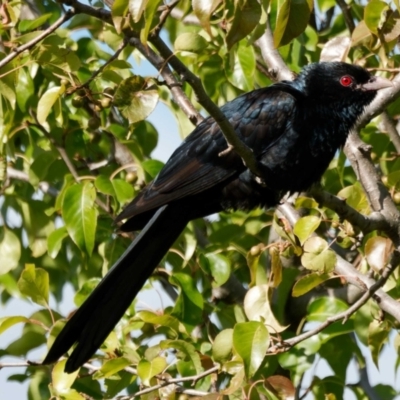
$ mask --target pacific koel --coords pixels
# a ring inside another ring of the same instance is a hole
[[[210,117],[201,122],[172,155],[155,180],[142,190],[115,220],[124,222],[121,229],[125,231],[141,230],[141,232],[84,303],[71,318],[57,337],[43,362],[45,364],[53,363],[67,352],[73,345],[77,344],[66,363],[65,372],[72,372],[84,364],[97,350],[120,319],[148,278],[185,227],[189,221],[225,210],[248,210],[258,207],[274,207],[285,194],[303,191],[319,180],[338,149],[344,145],[349,132],[365,108],[375,97],[378,90],[391,86],[390,81],[372,75],[361,67],[338,62],[334,63],[316,63],[305,67],[295,80],[282,82],[241,95],[221,108],[242,141],[252,149],[262,175],[258,178],[245,166],[241,158],[233,151],[226,151],[227,143],[216,122]]]

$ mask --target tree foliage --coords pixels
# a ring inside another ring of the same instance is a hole
[[[376,366],[390,337],[394,338],[391,351],[397,352],[400,340],[396,332],[400,319],[398,279],[400,220],[400,140],[397,126],[400,86],[398,40],[400,29],[399,2],[395,1],[274,0],[180,0],[164,3],[158,0],[109,0],[88,3],[71,0],[23,2],[12,0],[0,4],[0,172],[1,182],[0,282],[2,303],[23,295],[39,306],[34,314],[0,318],[0,333],[17,324],[24,324],[23,332],[0,355],[28,358],[30,351],[51,342],[69,316],[59,314],[48,301],[50,291],[59,303],[67,282],[76,289],[75,302],[78,307],[128,245],[134,235],[114,235],[113,218],[161,168],[163,163],[150,157],[158,141],[158,130],[146,119],[160,101],[176,116],[183,137],[203,118],[204,110],[216,118],[236,150],[251,164],[251,154],[238,147],[217,107],[245,92],[292,76],[306,64],[322,60],[346,60],[394,79],[394,87],[382,92],[359,123],[361,140],[356,131],[325,173],[321,186],[289,199],[275,210],[223,213],[217,218],[191,222],[151,279],[161,281],[174,305],[162,309],[137,311],[135,301],[97,354],[79,373],[64,374],[64,359],[53,367],[27,364],[26,376],[14,376],[14,380],[29,380],[29,398],[86,399],[113,398],[122,392],[145,399],[199,396],[209,399],[285,399],[311,392],[316,399],[340,399],[351,391],[356,399],[395,398],[396,388],[382,385],[369,387],[361,345],[368,346]],[[323,378],[314,377],[309,387],[301,386],[304,374],[319,358],[327,360],[333,375]],[[348,364],[355,359],[361,378],[357,385],[346,386]],[[145,59],[154,66],[153,74],[138,76],[134,65]]]

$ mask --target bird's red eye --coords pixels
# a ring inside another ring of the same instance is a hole
[[[344,76],[340,78],[340,82],[342,86],[346,87],[350,86],[353,82],[353,78],[349,76],[345,75],[347,76]]]

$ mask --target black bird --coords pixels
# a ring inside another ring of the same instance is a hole
[[[122,226],[123,231],[141,230],[141,232],[88,298],[67,323],[56,339],[42,364],[53,363],[77,343],[65,366],[65,372],[72,372],[84,364],[100,346],[120,319],[148,278],[189,221],[224,210],[248,210],[258,207],[274,207],[286,193],[303,191],[319,180],[337,151],[344,144],[349,132],[367,105],[373,100],[379,89],[391,86],[391,81],[373,76],[363,68],[343,63],[315,63],[304,68],[294,81],[285,81],[241,95],[221,108],[243,142],[252,149],[262,172],[262,180],[255,176],[243,163],[240,157],[233,151],[223,152],[227,147],[226,141],[215,121],[210,117],[200,123],[173,154],[160,173],[124,210],[115,220],[127,220]]]

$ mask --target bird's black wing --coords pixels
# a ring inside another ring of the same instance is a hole
[[[156,179],[135,198],[123,211],[117,218],[117,222],[127,218],[132,218],[147,211],[156,209],[167,203],[198,194],[238,175],[246,168],[238,155],[233,151],[223,153],[227,148],[226,140],[215,121],[208,117],[192,132],[172,155]],[[284,134],[288,124],[295,112],[297,98],[301,95],[287,85],[278,84],[267,88],[259,89],[243,95],[228,103],[221,108],[238,135],[253,151],[258,159]]]

